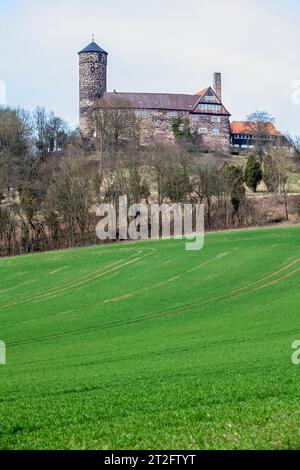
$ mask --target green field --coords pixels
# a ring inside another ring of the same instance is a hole
[[[48,253],[0,260],[0,338],[7,343],[7,365],[0,365],[0,449],[288,449],[300,449],[300,368],[291,363],[292,343],[300,337],[300,227],[283,228],[208,234],[204,250],[197,252],[186,252],[183,241],[178,240],[132,243]]]

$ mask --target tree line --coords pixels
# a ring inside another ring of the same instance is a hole
[[[208,154],[200,153],[183,139],[168,145],[153,142],[152,146],[140,147],[139,136],[143,123],[128,106],[117,103],[113,106],[95,106],[91,113],[92,138],[85,142],[78,131],[70,131],[62,119],[40,107],[30,114],[20,109],[0,108],[0,255],[4,256],[97,243],[95,228],[97,223],[96,208],[99,203],[111,203],[117,206],[119,197],[127,194],[128,204],[147,203],[181,203],[204,204],[206,228],[210,230],[263,224],[267,221],[248,197],[246,187],[255,192],[262,179],[270,192],[277,192],[284,198],[286,206],[285,218],[288,218],[288,173],[287,150],[282,147],[263,155],[250,155],[245,167],[240,164],[233,164],[230,158],[220,153]]]

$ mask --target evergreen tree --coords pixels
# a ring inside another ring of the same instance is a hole
[[[227,186],[230,190],[231,196],[231,202],[235,213],[238,213],[241,203],[245,200],[245,196],[244,177],[242,168],[240,166],[230,165],[226,165],[225,170],[225,175],[227,182]]]
[[[274,193],[278,190],[279,184],[279,179],[278,170],[275,159],[271,155],[267,155],[264,160],[263,180],[269,192]]]
[[[252,191],[256,192],[258,186],[262,180],[262,168],[259,162],[257,161],[256,160],[254,156],[249,156],[248,158],[246,167],[244,175],[245,182],[249,189],[254,190]]]

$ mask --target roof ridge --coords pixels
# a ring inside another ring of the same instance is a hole
[[[121,94],[140,95],[160,95],[171,96],[169,95],[178,96],[186,96],[196,98],[197,96],[197,95],[185,93],[179,93],[155,92],[134,92],[128,91],[130,92],[118,91],[114,91],[110,92],[105,92],[108,94]]]

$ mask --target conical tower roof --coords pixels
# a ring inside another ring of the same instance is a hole
[[[96,42],[92,41],[91,43],[78,53],[80,54],[85,53],[103,53],[107,55],[109,54],[99,46]]]

